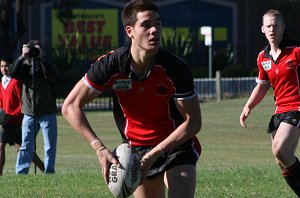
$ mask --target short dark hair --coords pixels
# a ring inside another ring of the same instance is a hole
[[[14,60],[13,58],[9,57],[5,56],[7,57],[2,57],[1,56],[0,61],[3,61],[7,63],[12,64]]]
[[[40,42],[37,40],[31,40],[29,41],[28,41],[27,45],[30,47],[34,47],[36,45],[40,45]]]
[[[149,11],[154,11],[160,14],[160,11],[157,5],[156,5],[152,2],[148,0],[132,0],[126,4],[122,12],[122,22],[125,29],[127,25],[132,26],[133,26],[137,20],[137,14],[138,12]]]

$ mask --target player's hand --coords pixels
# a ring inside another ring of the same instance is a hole
[[[159,157],[150,154],[150,152],[149,152],[145,154],[140,161],[142,169],[142,174],[143,176],[142,181],[144,181],[147,177],[148,172],[152,166],[158,158]]]
[[[102,150],[98,152],[97,153],[98,158],[100,166],[101,166],[102,174],[104,178],[106,183],[108,184],[109,178],[109,171],[111,164],[115,164],[118,167],[122,166],[121,165],[118,160],[118,159],[115,158],[109,150],[105,148],[105,149]]]
[[[240,123],[243,127],[247,128],[247,124],[246,126],[245,121],[250,114],[251,112],[252,111],[248,108],[244,108],[240,116]]]

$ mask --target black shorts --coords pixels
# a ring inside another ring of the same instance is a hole
[[[201,148],[200,143],[196,140],[190,140],[165,154],[158,158],[149,171],[147,177],[149,179],[151,179],[158,175],[163,175],[165,171],[177,166],[186,164],[190,164],[195,166],[200,156],[201,152]],[[134,147],[142,157],[144,155],[150,151],[153,147]]]
[[[22,138],[21,125],[11,124],[9,123],[5,125],[0,127],[0,142],[7,143],[11,146],[16,144],[16,143],[20,145],[22,141],[21,136]]]
[[[274,114],[271,118],[270,122],[267,129],[267,132],[270,133],[277,129],[278,129],[279,126],[281,122],[284,122],[292,125],[299,128],[300,126],[300,111],[288,111],[290,112],[286,112],[278,114]]]

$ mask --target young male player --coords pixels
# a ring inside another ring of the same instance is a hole
[[[76,85],[65,100],[62,109],[62,114],[75,130],[91,143],[98,156],[104,178],[107,182],[110,163],[118,164],[117,160],[97,136],[91,127],[82,109],[83,106],[91,101],[108,88],[112,89],[114,96],[114,117],[124,142],[127,142],[138,150],[142,155],[141,164],[143,168],[144,180],[134,193],[134,197],[165,197],[164,174],[168,183],[168,196],[173,198],[180,197],[190,198],[194,197],[196,182],[196,163],[200,154],[200,144],[195,136],[199,131],[202,124],[201,113],[198,98],[195,92],[192,75],[186,63],[176,56],[160,48],[160,40],[162,29],[159,8],[153,3],[147,0],[133,0],[126,4],[122,13],[122,20],[125,32],[131,42],[128,46],[122,47],[101,57],[91,67],[85,76]]]
[[[274,90],[274,95],[276,107],[275,113],[271,119],[268,128],[268,133],[271,133],[272,141],[272,151],[278,165],[282,172],[282,174],[286,181],[296,194],[300,198],[300,164],[298,159],[295,154],[300,135],[300,105],[299,80],[300,50],[299,43],[288,39],[284,33],[285,26],[283,18],[279,11],[275,10],[268,10],[263,16],[261,29],[269,43],[259,54],[257,60],[259,73],[257,79],[257,85],[254,89],[240,116],[240,124],[246,128],[245,121],[250,114],[251,110],[263,99],[271,85]]]

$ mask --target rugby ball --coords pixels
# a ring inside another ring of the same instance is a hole
[[[4,110],[0,108],[0,123],[3,123],[5,119],[6,115],[5,111]]]
[[[109,170],[109,179],[108,186],[112,194],[116,197],[122,198],[127,197],[133,194],[137,187],[140,185],[142,177],[142,171],[140,163],[141,158],[137,151],[127,143],[123,143],[118,146],[114,149],[112,153],[119,161],[122,166],[118,167],[116,165],[112,164]]]

